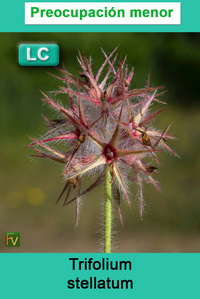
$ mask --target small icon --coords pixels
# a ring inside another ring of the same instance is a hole
[[[59,46],[56,44],[20,44],[18,48],[18,61],[19,65],[24,66],[57,66],[59,63]]]
[[[8,247],[20,247],[20,233],[18,232],[7,232],[5,235],[5,246]]]

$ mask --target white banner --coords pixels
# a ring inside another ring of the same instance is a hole
[[[181,25],[181,2],[131,2],[133,3],[127,2],[73,2],[25,2],[25,24],[28,25]]]

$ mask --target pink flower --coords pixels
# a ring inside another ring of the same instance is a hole
[[[159,189],[157,181],[152,177],[158,168],[145,160],[149,157],[158,164],[157,152],[163,148],[177,156],[165,141],[174,138],[167,133],[169,127],[162,131],[158,131],[151,126],[151,122],[163,109],[150,113],[150,107],[155,102],[163,103],[157,99],[159,87],[150,87],[148,82],[147,87],[140,89],[131,89],[130,84],[134,74],[134,70],[129,71],[124,61],[117,63],[117,55],[114,56],[116,49],[108,56],[103,52],[105,59],[97,74],[93,74],[91,58],[79,54],[78,61],[81,68],[80,79],[63,69],[58,69],[63,75],[54,77],[62,81],[64,85],[53,94],[66,94],[68,99],[66,105],[61,104],[50,96],[43,94],[43,100],[57,112],[58,118],[52,121],[45,118],[50,130],[42,137],[27,145],[38,152],[37,157],[48,158],[64,164],[63,177],[66,184],[58,200],[65,194],[64,206],[75,200],[77,204],[77,222],[78,220],[81,198],[104,181],[104,167],[109,164],[112,185],[120,218],[122,222],[122,216],[120,208],[120,202],[121,194],[130,205],[130,182],[136,182],[138,189],[138,194],[141,218],[144,206],[142,188],[143,182],[149,182]],[[81,190],[82,179],[87,176],[92,176],[93,182],[88,188]],[[69,200],[69,196],[72,189],[77,192],[76,196]]]

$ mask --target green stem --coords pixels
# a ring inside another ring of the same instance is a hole
[[[109,165],[107,165],[105,169],[105,208],[104,227],[104,252],[106,253],[110,253],[111,251],[111,242],[112,224],[112,187],[110,171]]]

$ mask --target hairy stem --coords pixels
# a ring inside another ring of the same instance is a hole
[[[112,224],[112,187],[110,171],[109,165],[107,165],[105,169],[105,199],[104,224],[104,252],[106,253],[110,253],[111,251],[111,242]]]

